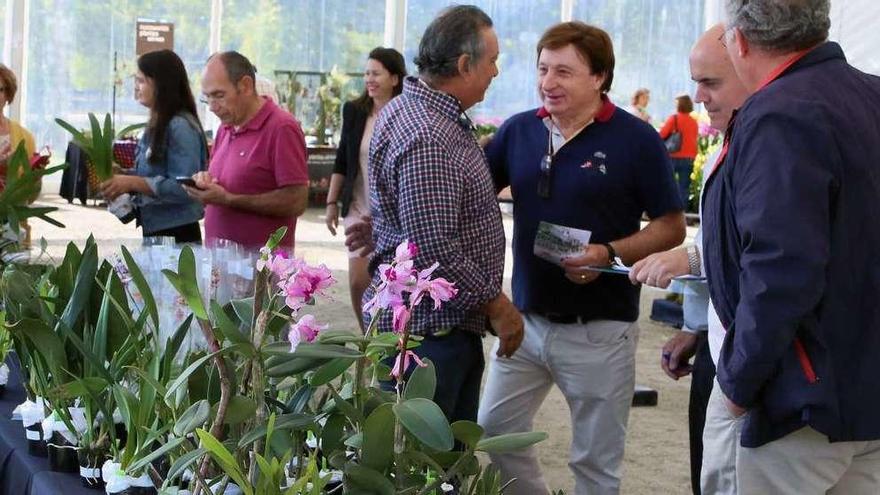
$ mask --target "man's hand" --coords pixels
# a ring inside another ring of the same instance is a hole
[[[229,203],[227,190],[219,184],[216,178],[212,177],[209,172],[204,171],[193,174],[193,178],[196,184],[195,188],[184,185],[182,186],[189,196],[199,201],[204,204],[213,204],[224,205]]]
[[[360,251],[360,256],[365,256],[372,252],[375,248],[372,235],[372,220],[370,216],[362,216],[360,221],[348,226],[345,231],[346,239],[345,243],[351,253]]]
[[[634,264],[628,276],[633,284],[640,283],[659,288],[667,288],[674,277],[685,275],[690,272],[686,248],[678,248],[668,251],[652,254]]]
[[[489,318],[490,324],[497,335],[499,339],[499,347],[497,353],[497,357],[511,357],[520,346],[524,336],[524,326],[522,316],[519,311],[505,295],[501,293],[488,303],[484,309]]]
[[[687,363],[696,352],[698,341],[698,335],[694,333],[679,331],[667,341],[662,348],[661,367],[666,374],[671,378],[676,380],[691,373],[693,367]]]
[[[565,276],[572,282],[578,284],[586,284],[592,282],[602,273],[595,270],[590,270],[589,267],[604,267],[609,266],[608,257],[608,250],[604,245],[598,244],[588,244],[584,249],[584,253],[580,255],[568,258],[562,263],[565,270]]]
[[[333,236],[336,236],[339,220],[339,208],[336,202],[331,202],[326,205],[325,216],[325,223],[328,229]]]
[[[733,402],[725,395],[724,397],[727,408],[730,413],[734,418],[738,418],[746,413],[747,409],[742,407],[738,405]]]

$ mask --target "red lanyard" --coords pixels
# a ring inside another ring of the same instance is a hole
[[[777,79],[788,69],[812,50],[808,49],[796,53],[788,60],[776,68],[761,82],[756,90],[758,92]],[[728,152],[731,131],[733,126],[732,120],[725,135],[722,149],[710,173],[710,177],[722,165]]]

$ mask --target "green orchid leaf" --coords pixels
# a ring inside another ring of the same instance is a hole
[[[393,406],[394,413],[408,432],[429,448],[440,451],[450,451],[454,444],[454,437],[450,426],[439,406],[428,399],[417,398],[404,401]]]
[[[484,429],[478,424],[471,421],[462,420],[452,423],[451,427],[455,438],[462,443],[470,448],[475,448],[478,443],[482,438],[484,434]]]
[[[522,449],[542,441],[548,438],[547,433],[541,432],[524,432],[522,433],[515,433],[486,438],[479,441],[476,446],[476,450],[491,453],[507,452]]]
[[[190,406],[178,419],[173,426],[173,433],[179,437],[184,437],[199,427],[202,427],[209,419],[211,411],[211,406],[209,402],[203,399],[198,401]]]
[[[202,445],[206,448],[213,459],[219,464],[221,468],[239,487],[245,495],[253,495],[253,490],[242,470],[231,453],[214,437],[209,432],[197,428],[196,433],[201,441]]]
[[[351,367],[351,365],[357,360],[354,358],[337,358],[329,361],[316,370],[309,379],[309,384],[314,387],[322,386],[328,383],[338,377]]]
[[[407,399],[421,398],[433,400],[436,387],[436,373],[434,365],[428,358],[423,361],[428,366],[422,367],[417,365],[407,381],[404,393],[404,398]]]
[[[395,420],[392,405],[386,403],[375,409],[367,418],[363,426],[363,438],[361,460],[363,465],[380,472],[385,472],[389,467],[393,459],[394,429]]]

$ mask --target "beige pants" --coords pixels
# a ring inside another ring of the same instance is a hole
[[[701,493],[708,495],[735,495],[737,491],[737,481],[736,470],[740,431],[743,417],[734,418],[726,407],[723,394],[716,379],[711,393],[707,407],[705,424],[703,434],[703,461],[701,471]]]
[[[740,492],[745,495],[757,494],[836,495],[880,495],[880,441],[830,443],[827,437],[809,427],[805,427],[780,439],[757,448],[740,448],[736,461],[737,481]]]
[[[488,376],[479,410],[479,422],[489,436],[532,430],[533,419],[551,387],[557,385],[568,403],[572,420],[572,434],[569,466],[575,478],[575,495],[617,495],[619,491],[626,427],[634,389],[635,357],[639,328],[637,323],[603,320],[580,324],[555,324],[535,314],[524,314],[525,332],[523,344],[511,358],[496,358],[497,342],[492,350]],[[534,447],[490,456],[492,461],[499,469],[504,482],[516,478],[515,482],[503,492],[507,495],[540,495],[549,493]],[[555,490],[559,480],[549,480]]]

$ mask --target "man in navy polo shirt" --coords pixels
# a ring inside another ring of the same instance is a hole
[[[573,434],[570,465],[575,477],[577,494],[618,493],[627,419],[633,394],[639,291],[624,275],[596,272],[594,267],[607,267],[616,256],[628,265],[650,254],[677,246],[684,239],[685,227],[682,207],[665,149],[654,128],[612,104],[606,96],[613,78],[614,58],[610,37],[602,30],[576,21],[551,26],[538,43],[538,88],[544,107],[515,115],[505,122],[485,150],[498,189],[511,185],[514,202],[513,269],[513,302],[524,315],[525,339],[518,352],[508,360],[493,357],[478,419],[489,435],[532,430],[532,419],[553,383],[559,386],[572,410]],[[536,234],[541,221],[565,227],[591,231],[591,237],[580,253],[557,265],[534,255]],[[519,478],[505,493],[532,494],[548,493],[533,449],[491,456],[505,479]],[[639,230],[643,211],[652,219],[646,227]]]

